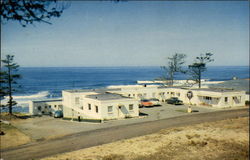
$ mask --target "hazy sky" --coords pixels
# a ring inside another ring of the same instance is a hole
[[[1,52],[3,57],[6,54],[14,54],[17,62],[22,66],[113,66],[161,66],[166,64],[166,57],[170,56],[175,53],[184,53],[188,56],[186,65],[192,63],[193,59],[200,54],[208,52],[214,53],[214,61],[209,65],[249,65],[249,16],[248,1],[232,2],[228,1],[198,2],[183,2],[179,1],[175,2],[170,1],[160,2],[147,1],[127,2],[122,2],[116,3],[107,1],[103,2],[85,2],[77,1],[71,3],[70,7],[66,9],[60,18],[54,18],[50,20],[53,24],[36,23],[24,28],[17,22],[8,22],[2,25],[2,31]]]

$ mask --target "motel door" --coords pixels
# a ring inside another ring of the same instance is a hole
[[[123,112],[123,111],[125,108],[125,106],[123,105],[119,105],[118,108],[118,119],[120,117],[124,117],[125,116]]]
[[[44,114],[49,114],[48,107],[46,104],[43,111],[44,111]]]

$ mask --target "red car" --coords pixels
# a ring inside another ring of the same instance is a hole
[[[147,107],[154,106],[154,105],[150,100],[144,99],[145,100],[141,100],[141,102],[140,106],[143,107]]]

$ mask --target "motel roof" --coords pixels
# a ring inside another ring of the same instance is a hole
[[[218,92],[236,92],[245,91],[243,90],[238,90],[231,88],[218,87],[202,88],[189,88],[185,87],[173,86],[169,87],[163,86],[161,87],[157,87],[159,88],[172,89],[170,88],[175,89],[180,89],[194,91],[203,91]]]
[[[239,79],[235,80],[232,80],[226,81],[222,83],[216,84],[212,84],[208,86],[215,88],[217,87],[218,88],[231,88],[237,90],[243,90],[247,92],[248,94],[249,92],[249,83],[250,85],[249,81],[250,83],[249,79]]]
[[[198,88],[196,89],[192,89],[190,90],[200,91],[204,91],[219,92],[239,92],[241,91],[229,88],[199,88],[201,89]]]
[[[33,100],[31,101],[37,103],[44,102],[51,102],[62,101],[62,98],[58,98],[54,99],[49,99],[37,100]]]
[[[78,89],[68,90],[64,90],[64,91],[72,93],[81,93],[92,92],[101,93],[105,93],[109,91],[118,91],[122,89],[118,88],[110,89],[104,88],[100,88],[102,89]]]
[[[123,95],[108,93],[105,93],[101,94],[89,95],[85,96],[88,98],[100,100],[110,100],[125,99],[130,99],[132,98],[121,96]]]

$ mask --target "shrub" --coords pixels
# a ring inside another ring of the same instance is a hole
[[[125,156],[123,155],[113,154],[112,154],[102,157],[102,160],[125,160]]]

